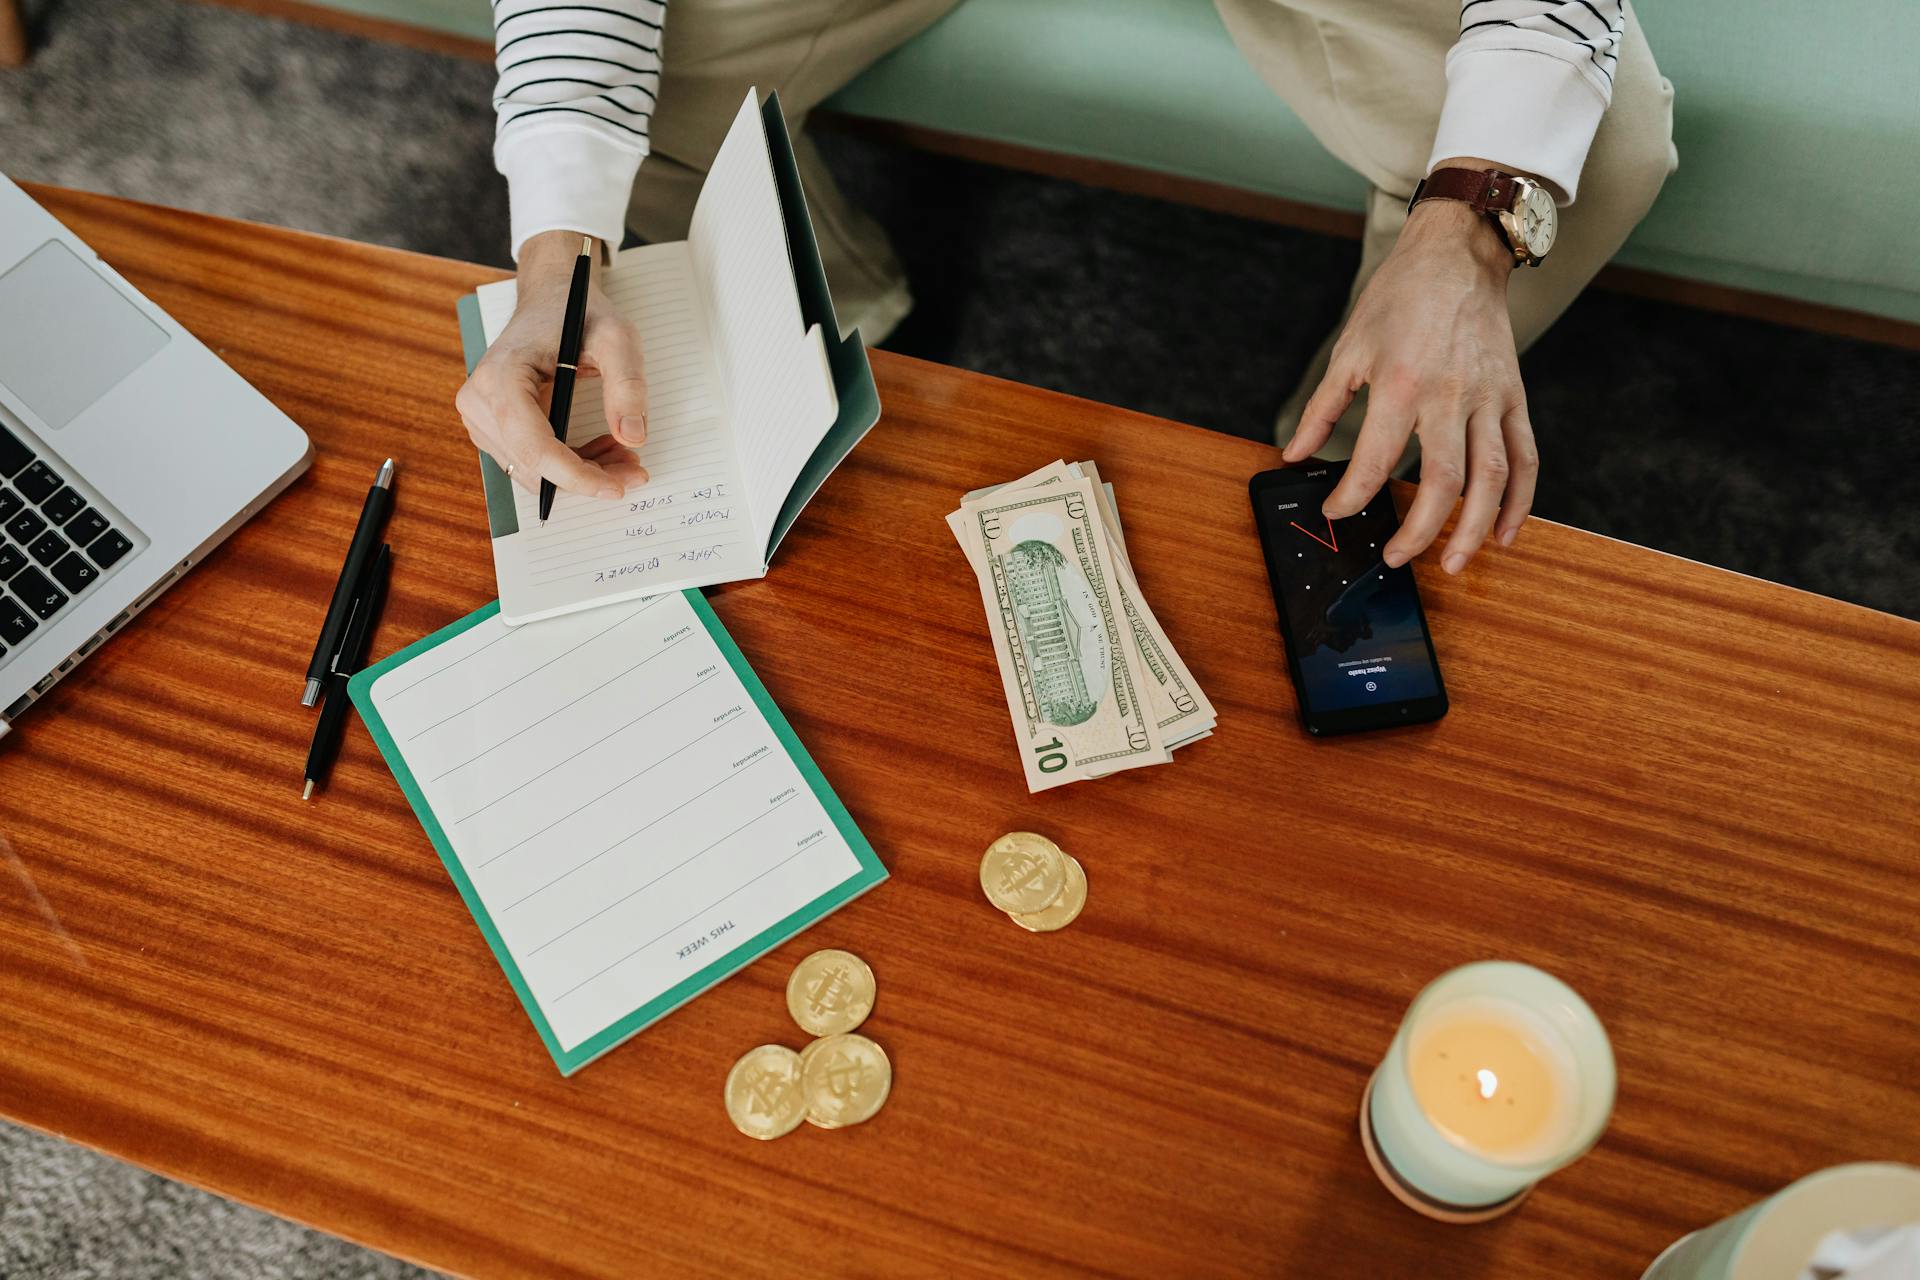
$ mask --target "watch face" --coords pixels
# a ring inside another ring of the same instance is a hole
[[[1525,249],[1535,258],[1544,257],[1552,247],[1557,229],[1557,211],[1551,195],[1541,186],[1531,186],[1518,212]]]

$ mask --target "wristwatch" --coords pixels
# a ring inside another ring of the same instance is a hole
[[[1557,209],[1551,195],[1540,183],[1495,169],[1440,168],[1420,182],[1408,204],[1408,211],[1423,200],[1444,199],[1462,201],[1494,223],[1520,264],[1537,266],[1551,249],[1557,230]]]

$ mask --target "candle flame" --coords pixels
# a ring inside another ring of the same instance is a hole
[[[1498,1088],[1498,1076],[1491,1070],[1483,1068],[1476,1071],[1478,1080],[1480,1096],[1484,1099],[1490,1099]]]

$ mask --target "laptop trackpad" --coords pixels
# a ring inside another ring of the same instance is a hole
[[[0,381],[50,428],[62,428],[167,344],[168,334],[62,243],[50,240],[0,277],[0,360]]]

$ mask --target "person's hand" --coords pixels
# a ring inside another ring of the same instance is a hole
[[[555,439],[548,416],[559,341],[574,264],[583,238],[576,232],[554,232],[533,236],[522,246],[517,279],[517,303],[514,315],[456,395],[456,406],[475,445],[511,471],[512,480],[531,490],[544,478],[566,491],[612,500],[647,479],[647,472],[628,450],[644,442],[647,432],[648,395],[639,336],[634,326],[615,311],[595,280],[590,286],[578,376],[600,375],[606,421],[612,433],[575,450]]]
[[[1462,202],[1437,199],[1416,205],[1391,252],[1361,294],[1334,348],[1327,375],[1310,399],[1283,456],[1289,463],[1306,459],[1324,444],[1361,385],[1370,388],[1366,413],[1347,473],[1322,506],[1328,518],[1344,518],[1359,512],[1380,490],[1415,433],[1423,446],[1419,487],[1400,530],[1382,552],[1389,568],[1403,564],[1433,543],[1464,489],[1465,503],[1441,562],[1448,573],[1460,573],[1498,523],[1497,542],[1511,546],[1531,507],[1539,467],[1507,307],[1507,285],[1515,260],[1494,228]]]

